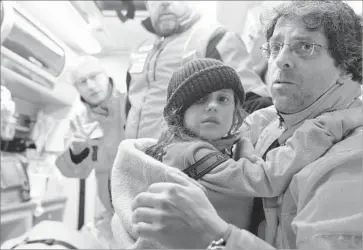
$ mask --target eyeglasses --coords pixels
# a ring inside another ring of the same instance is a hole
[[[296,41],[289,44],[278,42],[269,43],[269,42],[266,43],[262,46],[259,48],[263,51],[262,52],[263,57],[270,58],[271,56],[276,58],[278,54],[279,54],[283,47],[285,45],[289,46],[291,51],[292,51],[299,56],[305,58],[311,57],[321,50],[321,48],[325,48],[324,46],[319,44],[306,42],[304,41]]]

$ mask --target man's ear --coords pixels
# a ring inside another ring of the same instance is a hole
[[[338,69],[339,73],[339,77],[338,82],[339,80],[343,82],[349,80],[351,80],[353,77],[352,73],[348,73],[347,70],[341,67]]]
[[[352,73],[348,73],[347,70],[341,67],[339,68],[338,69],[338,73],[339,73],[337,82],[340,84],[344,84],[346,82],[351,81],[353,77]]]

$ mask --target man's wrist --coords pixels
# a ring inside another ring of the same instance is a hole
[[[210,243],[207,248],[208,249],[224,249],[230,236],[232,232],[233,228],[231,224],[228,224],[227,228],[221,237],[217,237],[213,240]]]
[[[206,248],[210,245],[212,241],[215,241],[219,239],[227,236],[229,231],[229,224],[222,219],[220,217],[220,219],[217,223],[215,220],[213,225],[211,225],[210,230],[204,239],[204,248]]]

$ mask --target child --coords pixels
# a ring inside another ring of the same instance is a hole
[[[304,123],[286,143],[285,145],[270,151],[266,162],[254,155],[235,161],[231,159],[233,146],[239,139],[238,131],[245,117],[245,113],[241,107],[244,101],[244,91],[238,75],[235,70],[219,61],[210,59],[196,59],[183,66],[180,70],[174,73],[169,83],[167,101],[164,111],[164,117],[168,125],[168,130],[163,133],[156,144],[151,139],[127,140],[120,144],[118,155],[114,164],[111,183],[113,202],[117,216],[113,222],[115,239],[126,233],[127,237],[120,241],[120,248],[157,248],[162,247],[155,243],[151,243],[144,239],[138,239],[132,232],[130,219],[132,199],[139,193],[146,190],[152,183],[165,181],[164,171],[171,171],[170,166],[180,169],[204,186],[209,198],[222,218],[240,228],[248,228],[252,202],[252,197],[275,197],[282,193],[287,186],[294,174],[323,154],[338,138],[342,136],[347,128],[343,126],[343,119],[339,117],[339,111],[328,114],[336,116],[341,122],[341,127],[324,123],[324,118],[320,121],[309,120]],[[279,186],[272,187],[269,181],[273,178],[278,180]],[[327,133],[314,133],[323,128]]]

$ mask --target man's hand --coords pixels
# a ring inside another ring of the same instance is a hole
[[[140,193],[134,200],[132,206],[133,214],[132,212],[133,229],[138,236],[157,241],[167,248],[186,248],[190,249],[197,248],[206,248],[211,241],[222,237],[227,230],[228,224],[219,217],[213,206],[202,189],[195,184],[194,181],[184,174],[178,174],[171,171],[166,173],[167,183],[157,183],[153,184],[149,187],[148,192]]]

